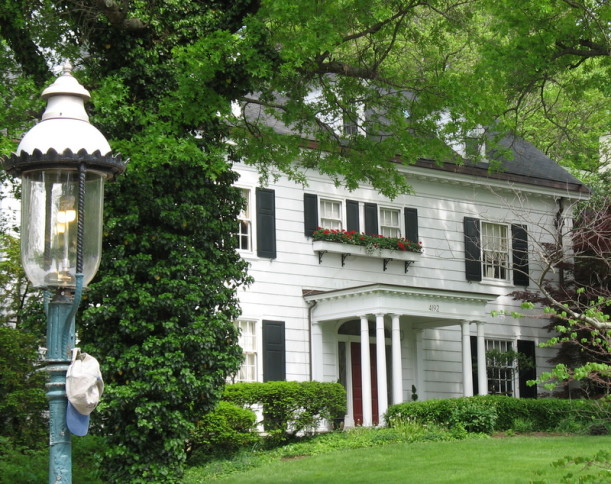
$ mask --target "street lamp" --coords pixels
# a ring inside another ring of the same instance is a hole
[[[47,397],[49,401],[50,441],[49,484],[71,483],[71,436],[66,426],[66,373],[71,361],[70,355],[75,343],[75,316],[83,290],[95,275],[101,259],[101,246],[104,180],[112,178],[125,170],[125,165],[120,156],[112,156],[109,144],[100,131],[90,124],[84,105],[91,95],[72,75],[70,63],[66,63],[60,76],[41,95],[48,103],[41,122],[25,134],[14,154],[2,158],[2,164],[9,174],[21,176],[22,197],[21,220],[21,260],[27,276],[35,287],[45,289],[45,309],[47,317],[47,351],[45,364],[48,372]]]

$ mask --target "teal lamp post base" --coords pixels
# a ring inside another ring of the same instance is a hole
[[[49,401],[50,452],[49,457],[49,484],[72,484],[71,435],[66,424],[67,397],[66,392],[66,374],[71,362],[71,353],[75,343],[75,314],[81,299],[83,274],[77,274],[75,292],[60,287],[46,306],[47,320],[47,349],[46,368],[49,374],[46,396]]]

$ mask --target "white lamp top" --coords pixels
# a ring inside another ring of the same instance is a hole
[[[71,75],[72,67],[68,61],[63,66],[61,75],[48,87],[42,92],[42,97],[47,100],[47,107],[42,116],[42,121],[32,128],[22,139],[15,154],[19,155],[23,152],[30,154],[36,149],[45,154],[52,148],[58,153],[63,153],[67,148],[75,154],[84,148],[87,153],[92,154],[97,151],[104,156],[112,151],[106,139],[99,130],[89,123],[89,119],[84,106],[85,101],[90,99],[90,93]]]

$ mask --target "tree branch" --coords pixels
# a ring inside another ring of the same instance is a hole
[[[385,26],[391,23],[396,20],[401,18],[407,14],[411,10],[412,10],[418,6],[426,5],[426,2],[414,1],[390,17],[377,23],[362,31],[349,35],[343,37],[341,41],[342,43],[357,39],[371,34],[375,34]]]
[[[0,13],[0,37],[4,38],[10,47],[17,61],[25,73],[33,78],[37,86],[43,86],[51,76],[51,72],[44,57],[25,29],[18,28],[15,24],[15,18],[6,13]]]
[[[146,26],[140,19],[134,18],[128,18],[126,9],[124,6],[113,0],[95,0],[96,7],[109,21],[115,28],[128,31],[138,31],[143,30]]]

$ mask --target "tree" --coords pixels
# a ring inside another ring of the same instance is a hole
[[[604,2],[581,2],[527,1],[516,8],[512,2],[405,1],[401,2],[301,2],[298,8],[280,1],[264,1],[256,16],[248,19],[244,31],[268,38],[278,53],[271,66],[261,65],[260,95],[244,98],[243,111],[250,116],[235,120],[239,154],[266,172],[273,165],[300,179],[293,160],[299,157],[302,168],[322,170],[350,188],[366,181],[390,197],[407,188],[404,179],[396,179],[396,162],[410,163],[419,158],[460,161],[447,144],[458,146],[481,126],[501,135],[512,129],[564,162],[591,170],[599,165],[598,141],[608,128],[608,81],[610,66],[608,32],[609,6]],[[303,150],[303,136],[321,150]],[[269,117],[275,119],[282,133],[269,127]],[[591,50],[576,49],[581,42]],[[192,56],[199,55],[195,44]],[[314,97],[313,88],[321,93]],[[342,131],[346,122],[350,129]]]
[[[543,269],[538,279],[534,280],[536,291],[524,291],[513,294],[517,299],[546,306],[546,312],[552,320],[548,327],[557,334],[547,342],[546,346],[560,345],[558,355],[551,361],[557,364],[555,370],[541,376],[542,381],[551,380],[550,389],[559,381],[584,380],[586,394],[608,394],[611,389],[611,202],[609,195],[609,174],[602,173],[598,181],[592,180],[593,194],[590,200],[565,207],[565,214],[557,218],[556,231],[550,241],[537,247],[540,257],[544,262]]]
[[[195,414],[212,407],[225,377],[239,365],[239,349],[231,320],[237,316],[235,289],[246,281],[245,266],[235,254],[232,236],[241,200],[232,188],[231,162],[238,159],[257,165],[265,177],[281,170],[304,182],[301,168],[319,170],[351,188],[367,182],[389,197],[409,189],[409,182],[397,173],[397,162],[409,163],[419,158],[463,161],[449,146],[458,146],[480,126],[492,126],[499,136],[523,117],[523,110],[510,110],[522,98],[513,91],[513,78],[553,63],[547,52],[533,49],[521,71],[497,56],[520,39],[521,29],[507,30],[507,40],[491,35],[490,24],[514,25],[485,1],[431,0],[308,1],[260,0],[165,0],[160,2],[60,0],[0,1],[0,35],[4,70],[2,127],[7,129],[1,144],[5,151],[39,114],[42,104],[35,95],[52,76],[48,66],[68,56],[76,67],[76,75],[93,93],[92,121],[109,138],[114,149],[132,158],[125,175],[108,188],[104,255],[100,272],[88,295],[78,332],[86,348],[100,359],[108,380],[106,401],[101,408],[101,429],[109,434],[112,450],[104,460],[109,479],[124,482],[175,482],[179,477],[184,456],[181,443]],[[597,61],[597,69],[608,69],[606,56],[584,59],[580,70]],[[235,101],[248,116],[234,116],[231,103]],[[534,17],[519,17],[527,29]],[[592,11],[604,20],[604,6]],[[268,124],[275,117],[279,131]],[[550,33],[564,36],[566,29]],[[531,135],[541,136],[539,127]]]
[[[483,3],[489,27],[483,34],[480,44],[484,52],[482,56],[481,75],[485,77],[494,76],[497,87],[508,95],[507,119],[513,118],[510,125],[535,144],[553,159],[567,166],[596,172],[601,161],[599,153],[599,136],[607,134],[609,123],[609,76],[611,72],[611,37],[610,32],[611,8],[608,2],[595,0],[526,0],[518,5],[510,1],[488,1]]]
[[[110,450],[104,458],[104,471],[111,482],[178,482],[185,461],[185,440],[194,421],[218,401],[226,377],[237,370],[242,358],[233,321],[238,315],[236,288],[246,281],[245,264],[235,252],[236,217],[243,203],[222,147],[222,128],[213,105],[201,115],[208,129],[194,137],[193,126],[183,121],[179,101],[174,96],[177,73],[171,49],[216,29],[218,23],[228,28],[233,15],[244,15],[236,2],[212,2],[204,9],[198,2],[143,6],[126,11],[111,2],[38,2],[29,13],[25,3],[3,2],[16,14],[8,23],[33,42],[25,43],[4,33],[4,42],[14,51],[31,46],[29,54],[14,54],[14,72],[27,76],[40,87],[51,73],[39,73],[39,60],[48,61],[40,47],[52,47],[54,56],[69,55],[78,67],[77,77],[96,94],[92,120],[110,139],[115,149],[128,153],[131,160],[126,175],[114,185],[108,185],[104,256],[97,283],[91,285],[77,324],[82,347],[100,359],[107,384],[104,402],[93,419],[107,436]],[[230,107],[230,95],[223,92],[238,89],[238,83],[225,83],[222,73],[214,73],[209,82]],[[27,129],[28,116],[18,116],[12,104],[8,125]],[[66,48],[57,48],[63,35]],[[53,28],[36,30],[47,23]],[[85,50],[96,55],[82,57]]]

